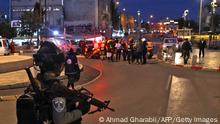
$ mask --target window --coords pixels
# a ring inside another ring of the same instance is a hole
[[[0,47],[2,47],[2,42],[0,40]]]
[[[165,43],[176,43],[176,40],[174,39],[167,39],[166,38]]]

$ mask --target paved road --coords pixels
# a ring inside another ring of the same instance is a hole
[[[82,64],[90,65],[98,69],[102,70],[103,74],[98,80],[86,87],[94,93],[95,97],[105,100],[111,100],[111,107],[115,108],[116,112],[105,111],[103,112],[83,117],[83,124],[99,124],[99,117],[104,117],[105,120],[107,117],[118,118],[135,117],[139,118],[156,117],[168,116],[173,117],[191,117],[211,118],[218,119],[216,124],[220,124],[220,82],[219,84],[220,77],[220,73],[195,71],[187,69],[181,69],[164,65],[153,64],[143,65],[132,65],[122,62],[110,63],[112,62],[104,62],[93,60],[85,60],[82,61]],[[0,112],[1,123],[14,124],[16,120],[15,117],[15,102],[11,101],[12,102],[4,102],[0,103],[0,107],[1,113]],[[174,122],[174,124],[186,124],[184,123],[180,123]],[[206,124],[204,123],[197,123],[200,124]],[[170,122],[166,124],[172,124]],[[113,124],[113,122],[108,123]],[[198,124],[194,122],[193,124]]]

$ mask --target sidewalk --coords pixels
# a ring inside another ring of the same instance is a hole
[[[205,52],[205,57],[203,58],[199,58],[199,49],[193,49],[193,51],[190,55],[190,59],[188,60],[188,64],[184,65],[183,58],[182,56],[181,58],[181,53],[179,52],[178,51],[175,55],[175,60],[172,62],[171,63],[177,66],[182,67],[190,67],[196,69],[196,68],[199,69],[217,70],[219,71],[220,67],[220,50],[212,50],[206,49]],[[195,54],[197,57],[196,63],[193,66],[192,59],[192,58]]]
[[[15,55],[10,55],[8,56],[0,56],[0,74],[2,73],[14,71],[20,70],[25,68],[26,67],[31,67],[33,65],[33,61],[31,56]]]

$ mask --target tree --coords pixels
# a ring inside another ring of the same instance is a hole
[[[111,0],[110,4],[111,12],[111,18],[113,29],[118,29],[119,27],[119,21],[120,23],[119,17],[118,10],[114,1],[115,0]]]
[[[4,22],[0,24],[0,30],[1,28],[0,32],[0,36],[5,37],[9,39],[11,39],[15,37],[16,37],[17,34],[16,29],[11,27],[9,23]]]
[[[45,12],[41,6],[42,5],[38,2],[36,2],[34,7],[34,11],[40,18],[41,23],[43,23],[43,17],[45,14]]]
[[[22,36],[29,36],[30,38],[30,42],[31,44],[32,40],[34,33],[38,31],[41,27],[42,21],[42,16],[40,16],[40,11],[39,9],[41,8],[39,4],[37,3],[36,2],[34,11],[29,12],[25,12],[21,17],[21,29],[19,33]]]
[[[192,29],[193,32],[198,32],[198,23],[193,20],[185,20],[182,18],[178,18],[180,19],[174,20],[178,22],[179,28],[179,29],[188,28]]]

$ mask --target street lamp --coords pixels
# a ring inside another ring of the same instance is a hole
[[[141,11],[139,10],[137,11],[138,19],[138,23],[137,21],[138,25],[138,29],[142,28],[140,26],[140,19]]]
[[[121,3],[118,1],[116,1],[116,5],[119,5]]]
[[[151,20],[154,16],[152,15],[150,15]]]
[[[201,22],[202,18],[202,12],[203,0],[200,0],[200,5],[199,18],[199,34],[201,34],[201,26],[202,20]]]
[[[188,15],[189,11],[187,8],[186,11],[185,9],[182,17],[184,18],[184,27],[186,28],[185,24],[187,15]]]
[[[126,10],[124,7],[123,9],[124,13]]]
[[[211,4],[212,10],[212,14],[211,12],[212,15],[212,19],[211,28],[212,34],[214,31],[214,15],[216,11],[217,3],[216,5],[217,1],[218,0],[212,0]]]

